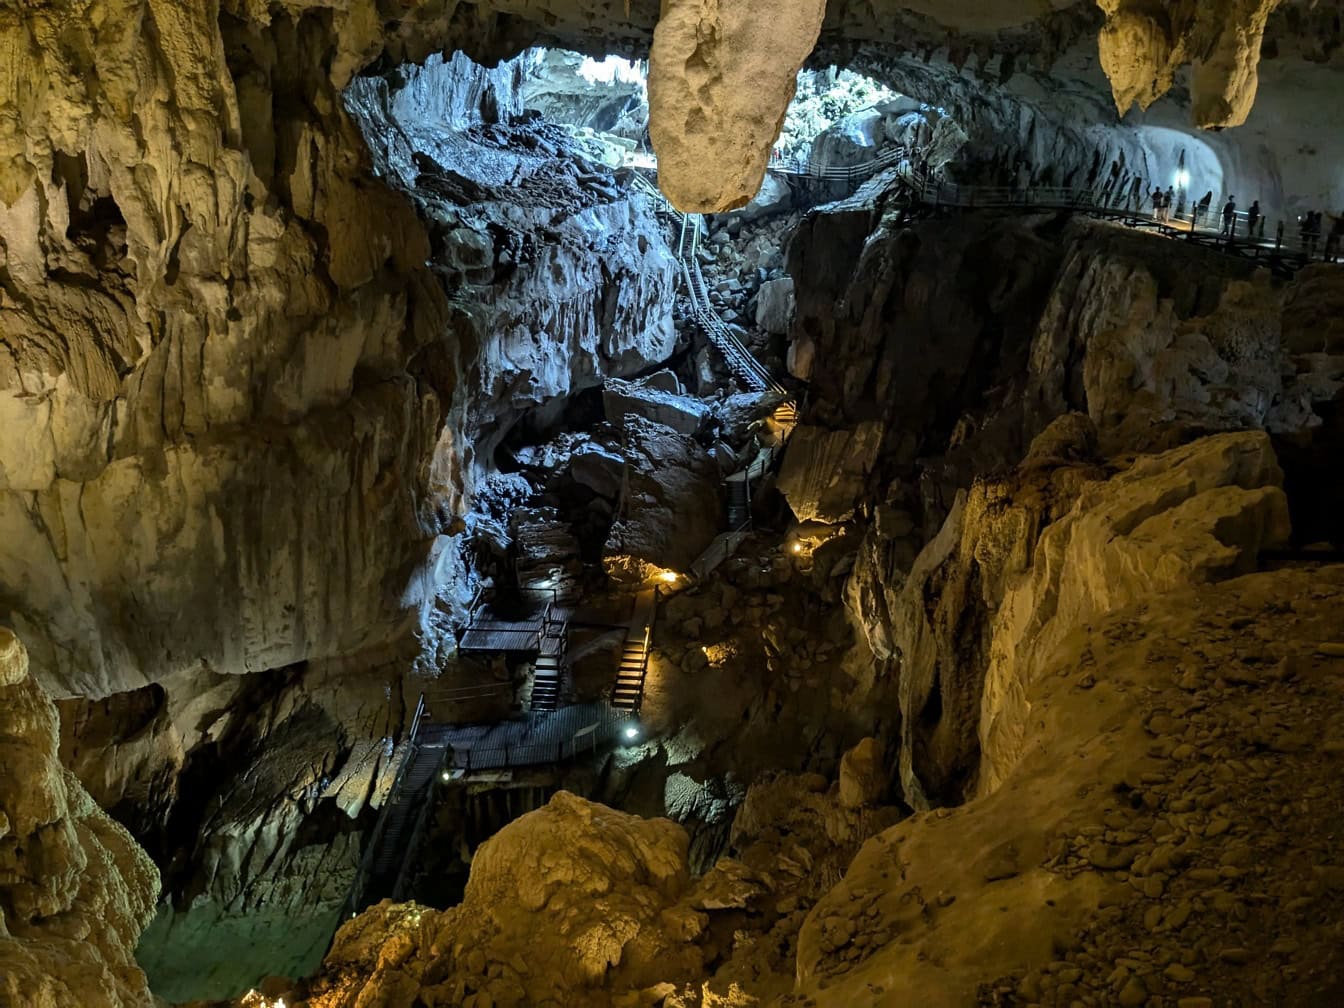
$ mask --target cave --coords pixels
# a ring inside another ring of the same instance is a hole
[[[0,74],[0,1008],[896,1008],[1328,1006],[1343,1003],[1344,650],[1344,201],[1340,0],[1053,0],[1048,4],[639,0],[92,3],[0,10],[8,73]]]

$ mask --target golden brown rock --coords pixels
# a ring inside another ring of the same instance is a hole
[[[659,183],[672,203],[685,212],[712,213],[744,206],[759,192],[773,146],[795,91],[797,73],[815,45],[825,11],[825,0],[665,0],[650,56],[649,90],[651,138],[659,159]]]
[[[158,872],[126,831],[97,807],[76,778],[57,761],[58,723],[55,707],[27,673],[27,657],[21,642],[8,630],[0,627],[0,1005],[30,1008],[141,1008],[151,1002],[146,980],[134,959],[135,943],[150,918],[158,892]]]

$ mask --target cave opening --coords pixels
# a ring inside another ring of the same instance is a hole
[[[186,1],[151,18],[34,14],[21,28],[0,133],[0,592],[0,754],[0,1001],[89,1008],[207,1000],[232,1008],[334,1008],[349,1004],[631,1005],[944,1003],[1311,1004],[1339,988],[1328,895],[1340,818],[1339,598],[1344,288],[1333,164],[1336,108],[1290,96],[1332,94],[1338,19],[1291,3],[1252,27],[1208,4],[1135,32],[1132,6],[905,13],[871,4],[756,4],[743,20],[693,3],[412,5],[308,10]],[[1294,811],[1292,846],[1264,809]]]

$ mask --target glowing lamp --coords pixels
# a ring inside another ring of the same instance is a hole
[[[441,772],[441,777],[442,781],[446,782],[450,781],[451,777],[450,773],[447,771]]]
[[[791,547],[792,552],[796,554],[802,552],[803,548],[801,542],[794,542]]]
[[[671,571],[663,571],[659,576],[662,581],[666,583],[675,583],[678,579],[678,573]]]
[[[629,740],[633,740],[639,736],[639,729],[634,726],[630,726],[624,729],[624,737]]]
[[[1189,172],[1182,170],[1177,172],[1174,180],[1177,187],[1182,188],[1188,187],[1190,180]]]

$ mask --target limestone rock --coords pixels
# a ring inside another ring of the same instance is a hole
[[[757,325],[766,332],[777,335],[788,334],[795,308],[794,281],[790,276],[778,279],[769,281],[761,285],[758,295],[756,318]]]
[[[58,721],[55,707],[28,673],[25,647],[9,629],[0,628],[0,835],[0,1004],[49,1005],[59,1008],[130,1008],[151,1003],[146,980],[134,959],[136,940],[149,921],[158,892],[158,872],[125,829],[99,809],[75,777],[58,763]]]
[[[781,468],[778,485],[798,521],[819,521],[832,524],[842,522],[851,517],[882,442],[883,428],[879,423],[869,422],[848,430],[827,431],[813,426],[798,426],[791,435]]]
[[[635,415],[669,428],[684,436],[692,436],[698,432],[708,412],[708,406],[700,399],[659,388],[648,382],[630,382],[611,378],[603,385],[603,399],[606,417],[611,422],[619,426],[627,415]]]
[[[644,820],[608,809],[561,791],[544,808],[512,822],[477,850],[462,904],[444,912],[385,903],[346,923],[339,931],[322,973],[309,985],[313,1002],[341,991],[364,1005],[381,996],[413,1000],[417,993],[428,1004],[453,1004],[465,987],[489,992],[493,1004],[600,1003],[600,989],[627,991],[686,976],[701,957],[693,942],[703,926],[703,917],[681,902],[689,890],[686,832],[668,820]]]
[[[617,522],[613,526],[604,551],[604,562],[613,570],[632,560],[659,569],[685,571],[721,530],[722,515],[718,468],[696,442],[664,426],[635,415],[626,415],[623,430],[626,503]]]
[[[1188,61],[1194,64],[1191,83],[1194,122],[1201,127],[1237,126],[1245,121],[1255,99],[1260,48],[1267,21],[1281,0],[1219,0],[1213,4],[1191,0],[1168,5],[1158,17],[1140,0],[1096,0],[1107,16],[1099,38],[1100,61],[1110,80],[1117,108],[1122,115],[1136,102],[1145,109],[1171,88],[1176,70]]]
[[[650,55],[649,93],[651,138],[659,159],[659,183],[673,204],[685,212],[716,213],[744,206],[760,190],[771,150],[794,92],[797,73],[816,44],[825,11],[824,0],[727,0],[709,5],[701,0],[670,0],[663,4]]]
[[[900,777],[911,804],[951,797],[969,780],[981,794],[999,787],[1023,747],[1030,712],[1023,699],[1041,661],[1068,633],[1101,614],[1191,585],[1218,581],[1250,572],[1262,550],[1286,543],[1290,527],[1281,474],[1267,436],[1257,432],[1217,435],[1159,455],[1142,457],[1111,479],[1088,479],[1100,474],[1087,464],[1071,463],[1056,469],[1025,468],[1018,476],[999,481],[982,480],[962,499],[941,531],[920,554],[900,592],[877,604],[890,614],[890,644],[901,657],[900,703],[903,714]]]
[[[986,1002],[1144,1004],[1154,1000],[1205,1006],[1251,999],[1269,1004],[1311,1004],[1323,987],[1336,990],[1334,934],[1321,921],[1339,921],[1329,889],[1344,786],[1324,738],[1336,739],[1344,718],[1338,659],[1312,658],[1314,642],[1335,633],[1344,568],[1335,564],[1265,572],[1152,597],[1104,615],[1036,655],[1038,671],[1025,693],[1032,710],[1031,741],[998,790],[952,808],[914,815],[866,841],[839,883],[811,908],[798,936],[796,999],[831,1008],[872,1003],[877,983],[884,1003],[952,1008]],[[1290,829],[1256,820],[1256,810],[1312,794],[1324,814],[1295,816]],[[1274,670],[1277,654],[1295,670],[1287,679]],[[1245,683],[1224,681],[1228,669]]]
[[[869,737],[863,740],[844,754],[840,766],[839,799],[844,808],[855,809],[875,803],[887,787],[888,781],[884,768],[880,744],[877,739]]]

